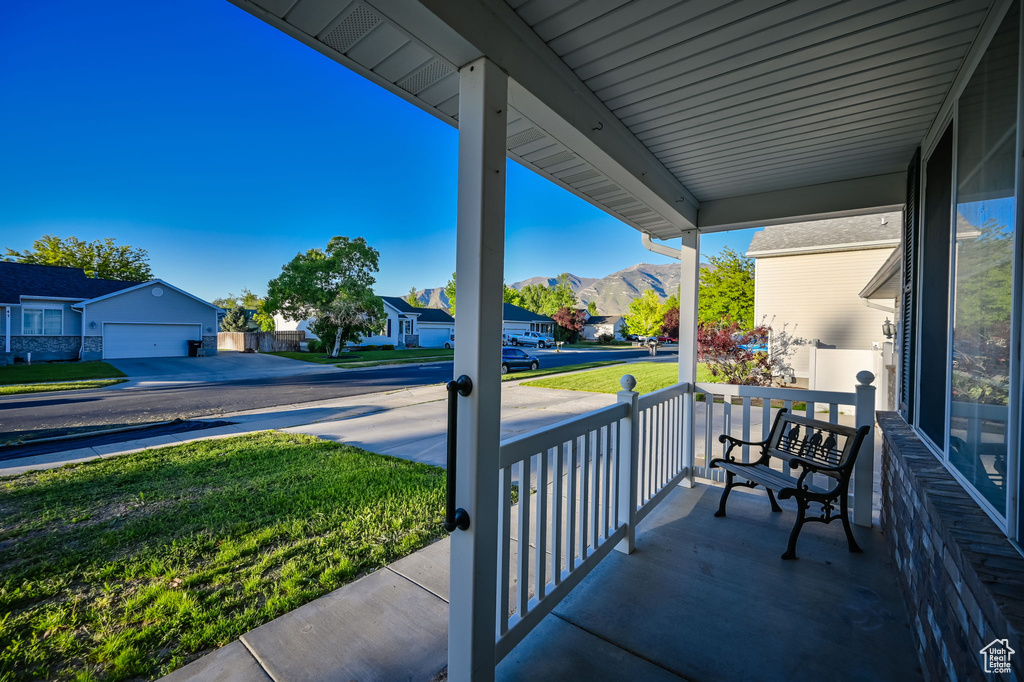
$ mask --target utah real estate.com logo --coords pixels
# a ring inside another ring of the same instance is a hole
[[[1016,652],[1008,646],[1008,639],[996,639],[981,649],[979,653],[983,656],[985,673],[1005,674],[1011,672],[1011,658]]]

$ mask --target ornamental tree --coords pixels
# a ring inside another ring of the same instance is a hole
[[[229,310],[221,322],[221,330],[225,332],[243,332],[249,330],[249,320],[245,310],[241,305],[237,305]]]
[[[627,333],[642,336],[648,337],[657,335],[661,328],[664,318],[664,312],[663,307],[655,291],[647,288],[640,297],[635,298],[630,302],[629,311],[622,319]]]
[[[337,357],[343,344],[350,341],[356,341],[378,329],[385,315],[382,301],[373,293],[374,275],[378,270],[379,252],[368,245],[362,237],[352,239],[337,235],[330,240],[325,250],[312,249],[298,255],[282,268],[282,275],[269,282],[266,308],[269,313],[280,313],[292,320],[316,318],[318,325],[328,325],[337,330],[330,356]]]
[[[82,268],[88,277],[136,282],[144,282],[153,279],[148,260],[148,253],[145,249],[116,244],[113,238],[85,242],[73,236],[63,239],[54,235],[46,235],[33,242],[32,248],[19,252],[6,247],[3,260],[22,263]]]
[[[557,324],[555,328],[555,335],[556,341],[561,341],[571,343],[575,343],[578,339],[583,329],[585,322],[585,316],[583,311],[568,307],[561,307],[552,317]]]

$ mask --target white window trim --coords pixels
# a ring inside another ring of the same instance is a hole
[[[25,316],[27,312],[32,311],[58,310],[61,314],[61,329],[58,336],[65,336],[65,318],[63,306],[43,305],[22,305],[22,317],[21,319],[22,327],[21,331],[23,336],[55,336],[52,334],[46,334],[45,315],[45,311],[43,314],[41,333],[37,334],[30,333],[26,331],[26,325]]]

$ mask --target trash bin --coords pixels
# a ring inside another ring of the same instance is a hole
[[[188,347],[188,357],[198,357],[199,351],[202,347],[202,341],[190,340],[187,341]]]

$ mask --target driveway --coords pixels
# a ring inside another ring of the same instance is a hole
[[[126,374],[131,380],[114,388],[128,388],[143,385],[170,383],[216,383],[252,379],[280,377],[329,372],[334,369],[332,365],[305,362],[268,354],[221,351],[216,355],[196,358],[186,357],[121,359],[106,361]]]

